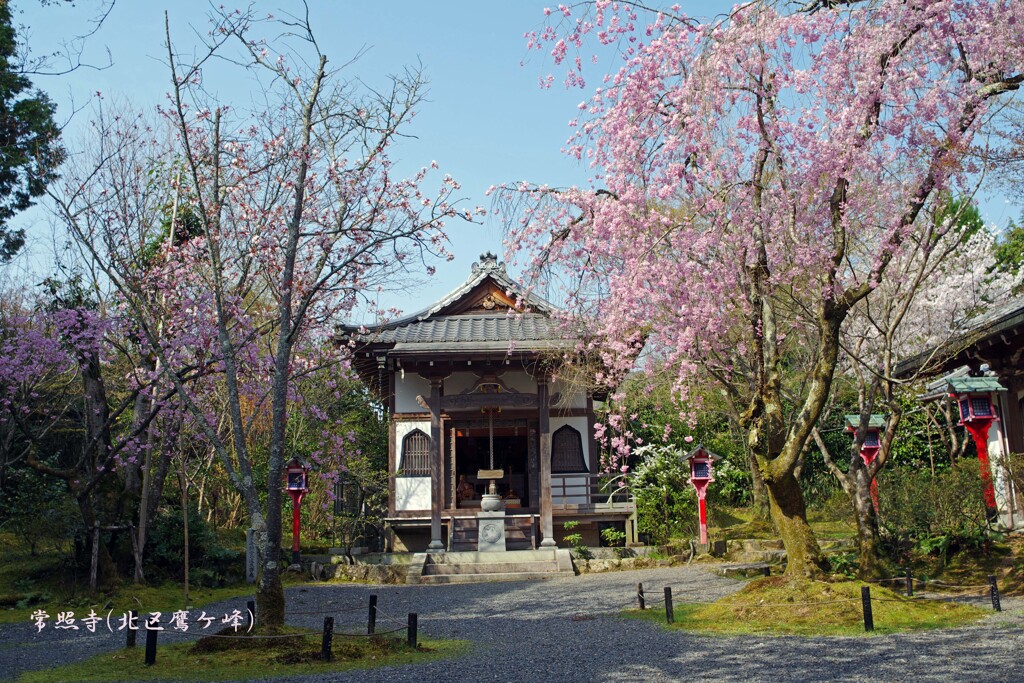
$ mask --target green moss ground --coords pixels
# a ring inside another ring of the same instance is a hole
[[[686,595],[676,595],[674,609],[675,623],[670,628],[725,635],[756,634],[795,635],[865,635],[861,602],[861,587],[866,584],[854,581],[833,583],[818,581],[790,580],[783,576],[753,580],[740,591],[710,604],[685,604]],[[973,606],[906,597],[872,584],[871,589],[875,634],[880,634],[962,626],[975,622],[991,612]],[[664,608],[645,610],[629,610],[624,616],[665,623]]]
[[[147,667],[144,662],[144,648],[124,649],[95,656],[82,662],[43,671],[25,673],[18,679],[19,683],[53,683],[63,681],[180,680],[197,681],[244,680],[320,674],[377,667],[419,663],[463,654],[469,650],[469,642],[452,640],[422,640],[416,649],[409,648],[404,642],[385,638],[334,638],[332,662],[319,661],[321,644],[319,635],[300,638],[236,640],[207,639],[202,643],[214,643],[213,648],[193,643],[178,643],[159,646],[155,665]]]

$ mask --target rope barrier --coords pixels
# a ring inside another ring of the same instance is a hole
[[[312,636],[319,636],[321,632],[315,631],[311,631],[302,633],[282,634],[243,634],[239,635],[221,634],[214,633],[208,634],[197,631],[188,632],[177,630],[163,630],[163,634],[186,636],[197,636],[201,638],[212,638],[245,639],[254,640],[271,639],[294,638]]]
[[[982,588],[987,589],[991,587],[987,584],[983,584],[979,585],[975,584],[950,584],[935,580],[914,579],[926,584],[932,584],[945,587],[956,588],[964,588],[977,589]]]
[[[401,624],[403,629],[407,627],[405,623],[398,619],[389,615],[385,612],[382,611],[379,606],[376,607],[377,615],[382,616],[386,619],[393,623],[397,624]]]
[[[402,626],[401,628],[397,628],[389,631],[377,632],[372,634],[362,633],[349,633],[335,632],[335,636],[364,637],[371,638],[395,633],[406,630],[407,626]]]

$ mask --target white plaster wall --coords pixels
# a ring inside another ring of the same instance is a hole
[[[396,498],[395,505],[397,511],[414,511],[431,510],[431,477],[406,477],[400,476],[395,479],[395,494]]]
[[[399,370],[395,375],[395,413],[423,413],[427,410],[416,402],[417,395],[421,395],[425,398],[429,398],[430,392],[430,382],[417,373],[407,372],[403,373]]]
[[[499,378],[506,386],[513,390],[523,393],[537,393],[537,384],[533,377],[525,371],[511,371],[503,373]]]
[[[395,481],[395,507],[397,511],[410,511],[431,510],[431,482],[430,477],[416,477],[396,476]],[[396,467],[400,466],[402,457],[402,443],[405,436],[414,430],[419,429],[429,436],[430,432],[430,422],[426,420],[394,421],[396,455],[395,462]],[[391,476],[395,476],[395,472],[390,472]]]
[[[411,432],[418,429],[430,437],[430,420],[410,420],[408,421],[394,421],[395,441],[396,452],[395,467],[400,466],[402,457],[402,443],[405,436]]]
[[[469,372],[456,372],[444,380],[444,395],[449,396],[462,393],[472,387],[479,378],[476,374]]]
[[[1016,508],[1011,513],[1010,506],[1010,501],[1012,494],[1012,482],[1008,479],[1004,466],[1008,448],[1003,421],[1006,411],[1007,400],[1019,400],[1001,393],[998,400],[1000,420],[993,421],[990,427],[987,444],[994,491],[1000,521],[1006,528],[1024,528],[1024,511]]]
[[[587,504],[591,502],[586,486],[588,479],[587,475],[564,475],[552,474],[552,499],[553,505],[558,506],[565,504]],[[552,417],[550,421],[550,429],[552,434],[564,425],[569,425],[575,429],[581,434],[583,451],[585,462],[590,463],[590,443],[591,435],[589,431],[588,419],[584,415],[574,417]],[[566,492],[563,497],[561,481],[564,477]]]
[[[555,410],[562,409],[586,409],[587,405],[587,398],[585,392],[578,391],[571,394],[567,403],[561,395],[557,404],[554,408]],[[557,393],[561,393],[568,388],[557,381],[549,386],[549,390],[552,394]]]

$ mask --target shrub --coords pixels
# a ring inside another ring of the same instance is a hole
[[[962,549],[988,549],[989,534],[977,461],[972,459],[959,461],[955,466],[932,477],[928,471],[915,471],[904,468],[885,472],[879,486],[882,528],[890,538],[900,544],[912,546],[925,553],[947,558]]]
[[[638,532],[646,537],[650,545],[665,545],[672,537],[690,537],[696,533],[697,521],[696,494],[688,483],[689,469],[680,459],[681,451],[671,446],[650,444],[636,449],[633,453],[641,459],[630,479],[637,512]]]
[[[215,531],[198,512],[192,503],[189,510],[189,549],[190,583],[198,586],[217,587],[242,579],[244,567],[240,552],[222,547]],[[145,558],[147,570],[155,570],[158,574],[178,580],[183,579],[184,521],[180,506],[163,506],[159,509],[147,538]]]
[[[62,544],[81,529],[79,512],[68,495],[64,483],[56,479],[39,474],[32,470],[22,469],[8,479],[4,490],[0,492],[0,527],[16,535],[25,545],[33,556],[37,555],[40,545],[47,542],[63,552]]]

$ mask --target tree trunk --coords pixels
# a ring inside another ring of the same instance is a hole
[[[757,461],[756,457],[750,452],[748,459],[751,474],[752,488],[752,506],[753,518],[756,520],[765,521],[769,521],[769,495],[765,484],[763,475]]]
[[[878,529],[878,525],[870,490],[871,482],[864,467],[858,467],[850,474],[853,481],[853,495],[851,496],[857,527],[859,558],[858,578],[864,580],[883,577],[884,571],[879,559],[878,547],[880,539]]]
[[[792,473],[785,472],[776,477],[766,478],[765,482],[768,490],[771,517],[781,536],[787,553],[786,575],[811,578],[818,577],[830,569],[828,563],[821,551],[814,534],[806,519],[806,508],[799,482]]]
[[[255,541],[254,546],[265,555],[260,562],[261,571],[257,587],[257,610],[259,626],[273,630],[283,626],[285,615],[285,599],[281,577],[280,550],[280,542],[277,543],[277,550],[274,554],[267,530],[266,523],[261,519],[258,525],[254,524],[255,534]],[[277,536],[280,540],[280,531]]]
[[[100,534],[97,550],[97,586],[108,586],[118,582],[119,576],[116,565],[106,546],[102,541],[102,534]],[[75,494],[72,490],[86,529],[86,557],[91,557],[94,551],[93,546],[96,537],[93,533],[97,521],[89,493]]]

